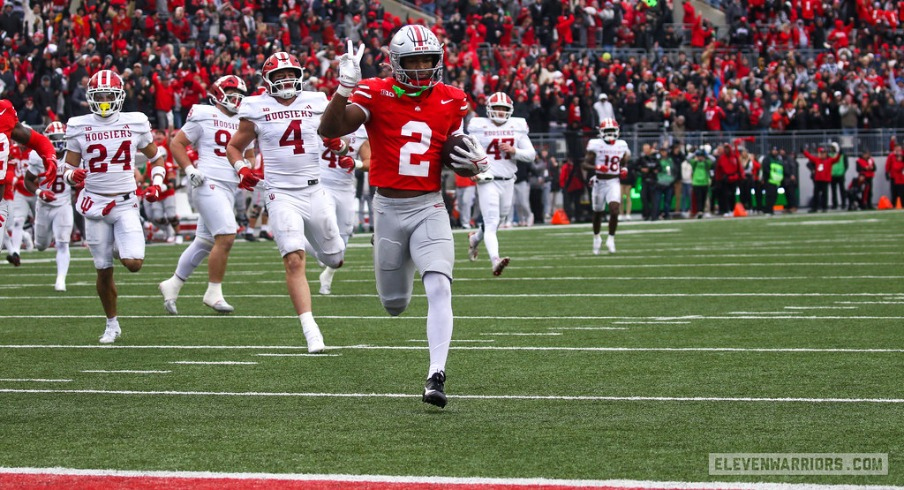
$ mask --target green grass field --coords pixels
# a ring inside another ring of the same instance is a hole
[[[96,343],[105,326],[88,249],[76,248],[65,294],[53,292],[53,252],[24,254],[21,268],[2,265],[0,299],[0,466],[149,470],[693,481],[756,481],[904,485],[904,212],[882,212],[621,224],[616,255],[592,256],[589,225],[500,231],[501,250],[513,260],[501,278],[492,277],[484,248],[478,263],[467,262],[466,233],[456,233],[455,336],[447,368],[449,404],[444,411],[420,403],[427,364],[425,329],[426,300],[418,280],[410,309],[399,318],[389,318],[376,297],[368,236],[354,237],[330,297],[316,295],[318,267],[310,268],[315,313],[329,348],[324,355],[306,356],[304,339],[285,289],[281,260],[272,243],[236,243],[223,291],[237,313],[220,317],[200,303],[207,281],[203,264],[183,289],[177,318],[165,314],[156,284],[171,275],[183,246],[149,246],[144,268],[137,275],[116,268],[122,338],[112,347]],[[708,453],[889,453],[888,476],[709,476]]]

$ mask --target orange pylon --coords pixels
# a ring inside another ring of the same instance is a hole
[[[743,205],[739,202],[735,205],[733,216],[736,217],[747,217],[747,212]]]

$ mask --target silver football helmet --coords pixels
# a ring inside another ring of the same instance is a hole
[[[408,25],[401,28],[393,37],[390,43],[390,62],[394,77],[399,84],[416,89],[422,89],[431,87],[442,81],[443,65],[443,46],[432,32],[424,26],[416,25]],[[432,68],[421,70],[406,70],[401,67],[401,60],[405,57],[425,54],[432,55],[434,60]]]

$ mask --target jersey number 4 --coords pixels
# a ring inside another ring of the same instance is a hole
[[[297,155],[305,153],[303,135],[302,137],[301,120],[292,120],[279,141],[279,146],[288,146],[293,147],[293,153]]]
[[[106,146],[99,144],[87,146],[87,153],[98,153],[88,161],[89,172],[103,173],[108,171],[108,164],[106,160],[108,155]],[[127,140],[122,142],[109,163],[123,166],[123,171],[127,171],[131,170],[132,155],[131,154],[131,141]]]

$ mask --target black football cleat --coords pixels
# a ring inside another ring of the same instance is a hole
[[[440,371],[433,374],[426,382],[422,401],[436,406],[443,409],[447,403],[447,398],[444,389],[445,375],[443,371]]]
[[[262,230],[259,235],[259,238],[262,239],[266,240],[273,241],[274,239],[273,235],[267,231]]]
[[[14,253],[6,256],[6,260],[14,266],[19,267],[21,263],[20,257],[18,253]]]
[[[247,232],[243,235],[245,240],[250,242],[254,242],[258,241],[257,237],[255,237],[253,233]]]

